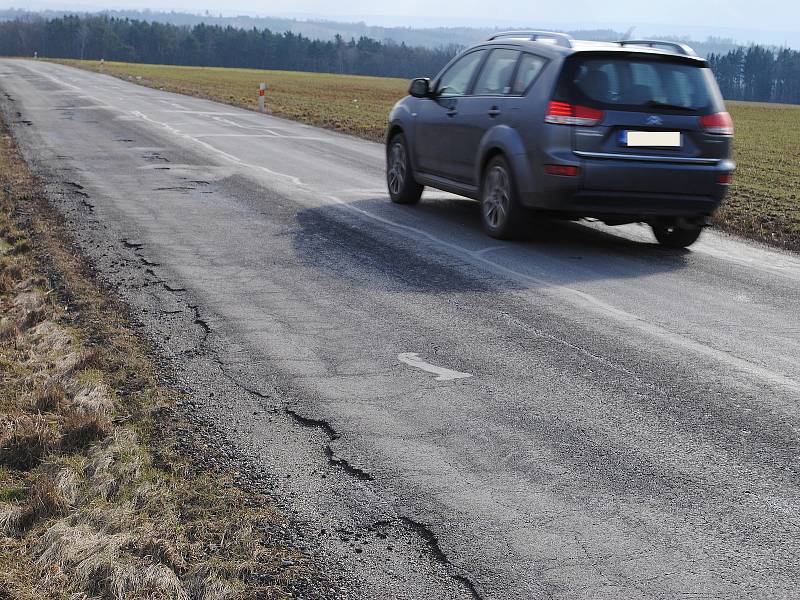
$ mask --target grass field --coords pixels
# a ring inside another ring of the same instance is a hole
[[[377,141],[382,139],[388,112],[393,104],[406,93],[408,81],[396,79],[293,72],[110,63],[63,61],[68,64],[106,73],[152,87],[206,98],[256,110],[258,82],[268,82],[267,105],[270,113]],[[742,235],[792,249],[800,249],[800,107],[731,101],[728,105],[736,126],[735,155],[738,168],[729,198],[716,218],[716,226]]]

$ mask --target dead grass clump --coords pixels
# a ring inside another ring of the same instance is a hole
[[[102,383],[83,386],[75,395],[72,404],[72,410],[77,413],[89,415],[110,415],[114,409],[114,404],[110,396],[110,392],[107,386]]]
[[[15,260],[4,257],[5,258],[0,259],[0,272],[9,278],[12,282],[16,282],[22,279],[23,275],[23,270],[21,265]]]
[[[17,255],[26,253],[31,250],[31,245],[29,239],[21,239],[14,242],[11,252],[12,255]]]
[[[112,429],[112,425],[108,417],[104,414],[79,411],[73,409],[66,413],[61,421],[62,433],[60,448],[61,452],[72,453],[82,450],[109,434]]]
[[[4,294],[9,292],[14,288],[15,281],[9,273],[2,271],[0,274],[0,294]]]
[[[54,516],[63,516],[76,504],[78,496],[78,475],[72,468],[63,468],[54,465],[51,469],[47,470],[39,476],[32,486],[29,494],[28,503],[38,518],[48,518]]]
[[[79,352],[74,349],[74,340],[63,328],[58,326],[55,322],[48,320],[37,325],[26,332],[25,344],[32,354],[42,361],[52,362],[55,367],[51,375],[55,378],[64,379],[65,375],[80,358]]]
[[[15,340],[22,334],[16,324],[6,317],[0,323],[0,343],[6,343],[10,341]]]
[[[150,558],[131,555],[129,551],[133,548],[133,539],[129,533],[111,533],[102,529],[98,529],[87,523],[69,524],[64,521],[57,521],[42,536],[36,547],[38,555],[36,563],[44,575],[44,583],[56,583],[47,580],[66,575],[71,588],[82,594],[118,599],[167,600],[189,600],[189,596],[176,573],[166,564],[153,562]]]
[[[95,349],[84,349],[78,352],[70,352],[63,357],[59,366],[65,378],[79,372],[91,369],[97,369],[102,367],[102,357],[99,351]]]
[[[38,556],[35,563],[46,573],[43,584],[52,576],[64,573],[71,575],[70,579],[74,582],[74,587],[97,593],[99,585],[109,576],[122,551],[131,541],[130,534],[109,534],[98,530],[87,524],[71,525],[62,519],[54,523],[40,538],[36,544],[34,550]]]
[[[45,320],[49,314],[46,300],[44,294],[38,291],[26,291],[17,294],[8,313],[10,318],[14,320],[19,328],[23,330],[27,330]]]
[[[52,426],[39,416],[22,416],[11,423],[11,432],[3,441],[0,447],[0,465],[19,470],[27,471],[37,466],[49,452],[57,446],[57,438]]]
[[[141,560],[128,563],[117,564],[113,566],[108,578],[107,592],[110,597],[119,599],[126,598],[148,600],[189,600],[189,596],[175,572],[163,564],[153,563],[148,564],[147,560]]]
[[[241,597],[237,592],[213,573],[208,572],[208,569],[204,569],[190,577],[187,583],[187,588],[192,600],[231,600]]]
[[[44,413],[57,411],[61,408],[66,406],[68,402],[68,394],[60,382],[51,380],[46,384],[35,391],[32,402],[34,410]]]
[[[139,477],[142,467],[142,456],[134,433],[128,430],[118,430],[89,451],[84,473],[94,492],[106,500],[114,497],[125,487],[135,482]]]
[[[57,465],[52,465],[50,469],[45,469],[36,479],[30,489],[26,500],[23,504],[13,506],[0,516],[0,529],[8,535],[14,536],[19,535],[27,530],[39,520],[67,514],[76,504],[78,496],[78,477],[75,471],[69,468],[63,468]]]
[[[186,561],[173,542],[164,538],[159,538],[151,537],[148,539],[144,539],[138,551],[140,555],[152,557],[153,561],[166,565],[172,570],[179,574],[184,573],[187,567]]]
[[[2,513],[0,513],[0,529],[6,536],[17,536],[28,530],[35,520],[35,515],[28,504],[24,504],[10,507]]]

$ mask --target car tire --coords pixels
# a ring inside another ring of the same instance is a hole
[[[663,221],[651,224],[654,235],[659,244],[665,247],[670,248],[679,249],[686,248],[694,243],[700,237],[703,228],[699,225],[681,226],[674,221]]]
[[[406,139],[403,134],[395,134],[387,146],[387,163],[386,171],[388,192],[393,203],[411,205],[418,203],[421,197],[424,187],[415,181]]]
[[[486,166],[483,173],[481,185],[481,218],[484,230],[489,236],[497,239],[508,240],[518,237],[522,230],[526,214],[524,207],[520,204],[517,189],[509,163],[501,154],[491,159]]]

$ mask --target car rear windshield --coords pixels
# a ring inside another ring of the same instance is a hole
[[[621,110],[655,112],[671,112],[691,114],[706,114],[723,110],[721,97],[714,76],[707,67],[674,60],[669,57],[654,57],[632,54],[632,55],[573,57],[566,61],[555,99],[610,110]]]

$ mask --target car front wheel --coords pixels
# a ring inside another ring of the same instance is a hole
[[[407,142],[404,134],[397,134],[391,139],[387,149],[387,185],[391,201],[398,204],[414,204],[418,203],[424,189],[422,185],[418,184],[414,178],[411,166]]]

